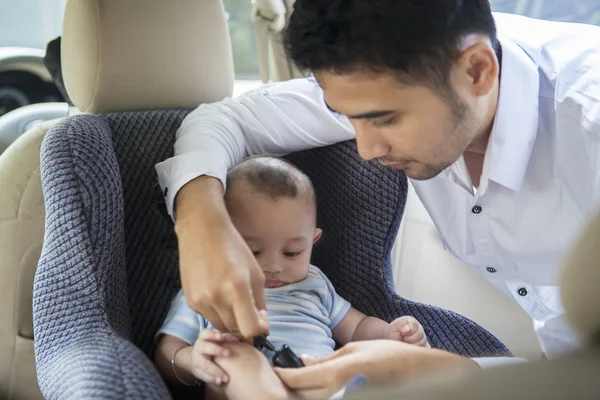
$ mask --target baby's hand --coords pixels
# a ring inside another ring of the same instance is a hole
[[[237,342],[240,340],[233,335],[226,333],[221,333],[217,331],[208,329],[203,329],[193,347],[190,362],[190,367],[191,371],[196,378],[208,383],[219,385],[228,382],[229,378],[225,372],[219,366],[215,364],[213,358],[216,356],[229,357],[229,350],[220,345],[221,343],[232,342]]]
[[[410,316],[403,316],[392,321],[389,326],[386,337],[391,340],[395,340],[424,347],[431,347],[428,342],[422,325],[414,318]]]

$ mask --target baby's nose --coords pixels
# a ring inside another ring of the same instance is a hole
[[[263,272],[266,274],[275,274],[279,273],[284,269],[278,264],[270,264],[263,266]]]

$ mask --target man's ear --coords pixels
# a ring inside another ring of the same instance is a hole
[[[468,82],[472,94],[476,96],[483,96],[488,94],[494,86],[499,74],[499,65],[494,50],[486,43],[479,42],[464,50],[457,60],[456,65],[463,75],[462,79]]]
[[[313,241],[313,245],[314,244],[319,241],[321,237],[323,232],[322,229],[316,227]]]

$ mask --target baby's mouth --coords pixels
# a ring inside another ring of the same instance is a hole
[[[286,285],[288,283],[275,279],[266,279],[265,282],[265,288],[278,288]]]

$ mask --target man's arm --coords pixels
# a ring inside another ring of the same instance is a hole
[[[175,146],[175,156],[156,166],[160,184],[170,215],[175,216],[173,208],[176,200],[177,211],[176,228],[178,240],[182,285],[190,307],[208,319],[217,329],[227,332],[239,332],[248,339],[268,331],[268,327],[259,317],[259,311],[264,309],[264,277],[253,255],[231,222],[223,202],[223,193],[227,170],[247,155],[266,154],[282,155],[293,151],[326,145],[353,138],[353,130],[347,119],[335,116],[325,107],[321,90],[315,82],[303,79],[268,85],[236,98],[202,106],[188,115],[178,131]]]
[[[365,376],[369,384],[383,384],[400,381],[446,369],[473,369],[478,367],[472,360],[440,350],[411,345],[396,341],[386,340],[352,342],[330,355],[303,368],[293,369],[286,369],[274,368],[280,378],[289,388],[307,395],[327,397],[338,391],[351,379],[361,374]]]
[[[232,99],[228,98],[220,102],[202,105],[187,116],[177,132],[174,157],[156,165],[161,188],[165,194],[169,213],[172,215],[175,196],[186,183],[201,175],[216,177],[224,186],[227,170],[249,155],[268,154],[279,156],[296,151],[329,145],[354,138],[354,131],[347,118],[335,114],[328,110],[324,103],[322,90],[313,79],[297,79],[289,81],[269,84]]]

